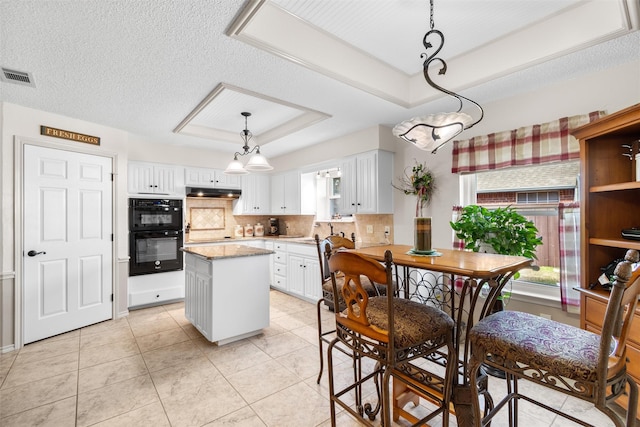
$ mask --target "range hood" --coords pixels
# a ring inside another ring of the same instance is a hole
[[[241,194],[241,190],[237,189],[206,188],[192,187],[186,187],[186,193],[187,197],[199,197],[220,198],[235,199],[239,198]]]

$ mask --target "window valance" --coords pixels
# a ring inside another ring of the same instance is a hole
[[[453,158],[452,173],[469,173],[518,166],[534,165],[575,159],[579,159],[579,142],[569,133],[574,129],[597,119],[605,115],[605,111],[597,111],[592,113],[563,118],[546,123],[522,127],[513,130],[497,132],[491,134],[453,142]]]

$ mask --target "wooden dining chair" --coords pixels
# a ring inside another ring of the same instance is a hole
[[[635,426],[638,400],[637,384],[626,372],[627,357],[626,345],[640,292],[640,268],[633,269],[638,261],[638,250],[628,250],[624,261],[618,264],[614,273],[616,277],[608,301],[601,334],[595,333],[530,314],[513,311],[501,311],[490,315],[479,321],[471,330],[469,335],[472,352],[470,363],[470,373],[475,426],[489,425],[496,414],[507,404],[509,412],[509,422],[511,426],[518,426],[518,400],[525,400],[584,426],[593,426],[589,422],[582,420],[522,393],[518,386],[518,379],[524,379],[576,398],[591,402],[617,426]],[[507,378],[507,395],[494,406],[491,398],[484,390],[485,404],[490,401],[489,407],[482,414],[478,394],[478,384],[484,377],[480,369],[483,364],[505,371]],[[628,387],[626,422],[617,412],[615,400],[627,392]]]
[[[457,357],[453,348],[453,321],[449,315],[435,307],[398,297],[392,278],[392,256],[390,251],[386,251],[384,265],[376,261],[353,252],[339,251],[330,256],[328,260],[334,294],[343,297],[346,307],[344,311],[335,310],[336,336],[329,345],[327,352],[332,426],[336,425],[336,403],[365,425],[373,426],[371,422],[382,409],[382,426],[391,426],[390,378],[411,383],[411,387],[417,387],[437,405],[436,409],[412,425],[423,425],[438,415],[442,415],[442,425],[447,427],[449,420],[449,406],[453,379],[457,366]],[[333,361],[333,351],[338,344],[351,350],[353,354],[353,382],[340,390],[336,390]],[[446,354],[446,375],[441,378],[412,363],[437,352]],[[373,284],[387,287],[386,295],[370,297],[362,285],[364,276]],[[374,383],[377,393],[375,404],[364,403],[362,388],[369,380]],[[362,358],[368,358],[375,362],[375,368],[363,374]],[[338,291],[339,275],[343,275],[342,288]]]
[[[344,300],[338,295],[337,300],[334,294],[328,264],[328,258],[338,250],[355,248],[355,233],[351,233],[351,240],[339,235],[331,235],[320,241],[319,234],[315,234],[315,239],[317,248],[320,270],[322,293],[322,297],[317,303],[317,318],[318,340],[320,367],[317,382],[319,385],[323,372],[323,342],[328,344],[331,340],[327,337],[335,333],[335,327],[328,330],[323,330],[322,323],[322,304],[326,305],[330,311],[334,311],[336,299],[338,302],[338,310],[345,310]],[[363,285],[368,294],[372,296],[380,295],[385,290],[374,286],[369,282],[365,280]],[[338,277],[338,289],[342,288],[342,277]]]

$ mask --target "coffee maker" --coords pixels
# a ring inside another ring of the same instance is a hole
[[[269,227],[267,231],[269,236],[270,235],[279,235],[279,220],[276,218],[269,218]]]

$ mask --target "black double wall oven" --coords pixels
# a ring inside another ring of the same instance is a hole
[[[183,253],[179,250],[183,245],[183,207],[182,200],[170,199],[145,199],[129,198],[129,276],[148,274],[179,270],[183,270]]]

